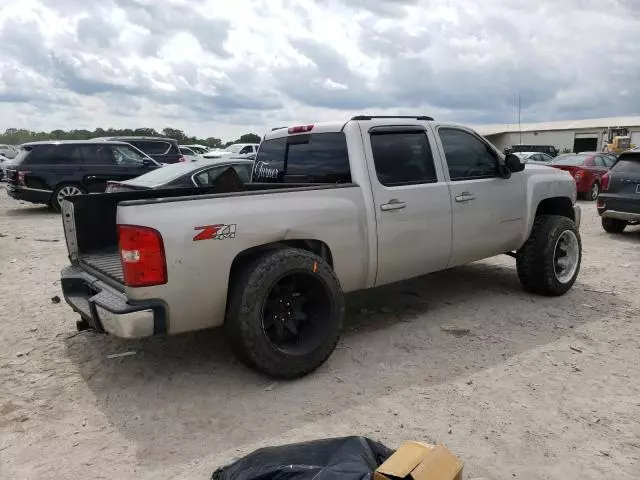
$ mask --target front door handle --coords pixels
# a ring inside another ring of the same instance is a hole
[[[475,195],[469,192],[462,192],[461,194],[455,197],[455,201],[458,202],[466,202],[471,201],[475,199]]]
[[[383,203],[380,207],[382,211],[386,211],[397,210],[402,209],[406,207],[406,202],[403,202],[396,199],[391,199],[388,203],[384,204]]]

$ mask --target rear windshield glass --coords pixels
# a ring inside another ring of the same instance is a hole
[[[32,147],[23,147],[19,149],[19,152],[12,162],[12,165],[18,165],[23,163],[25,159],[31,151]]]
[[[553,162],[554,165],[567,166],[579,166],[583,165],[588,156],[584,155],[562,155],[555,158]]]
[[[209,165],[214,166],[219,164],[222,165],[226,165],[226,162],[207,162],[207,163],[201,161],[196,162],[167,164],[126,182],[135,185],[152,187],[156,185],[162,185],[170,182],[180,177],[192,173],[204,167],[202,166]]]
[[[346,140],[343,132],[295,135],[267,140],[262,142],[258,151],[253,174],[253,182],[318,183],[347,183],[351,182],[350,168]]]
[[[629,155],[620,158],[613,167],[611,171],[622,173],[628,173],[633,174],[640,175],[640,153],[637,154]]]

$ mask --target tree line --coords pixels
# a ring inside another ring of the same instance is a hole
[[[158,136],[176,139],[180,145],[199,144],[214,148],[223,148],[235,143],[260,143],[261,137],[253,133],[244,134],[240,138],[226,143],[217,137],[200,138],[193,136],[189,136],[179,129],[165,128],[159,132],[152,128],[122,129],[107,128],[109,129],[98,128],[92,131],[84,129],[64,130],[54,130],[50,132],[36,132],[25,129],[7,128],[0,136],[0,144],[6,144],[17,145],[29,142],[45,140],[85,140],[97,137],[120,136]]]

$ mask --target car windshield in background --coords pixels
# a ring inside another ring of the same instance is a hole
[[[123,145],[112,145],[111,148],[116,164],[121,165],[138,165],[142,163],[145,159],[149,158],[133,148]]]
[[[224,150],[228,152],[237,153],[239,152],[242,146],[237,144],[236,144],[226,147]]]
[[[587,155],[561,155],[556,157],[552,163],[553,165],[568,166],[582,166],[588,157]]]
[[[138,185],[150,187],[167,183],[191,171],[196,171],[202,165],[194,163],[181,163],[170,164],[160,167],[131,180],[131,183]]]

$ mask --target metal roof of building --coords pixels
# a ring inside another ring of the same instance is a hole
[[[561,121],[532,123],[522,123],[520,128],[517,123],[513,124],[504,124],[478,125],[473,128],[482,136],[523,131],[521,132],[565,130],[597,128],[618,127],[625,127],[640,126],[640,116],[629,116],[627,117],[614,117],[591,119]]]

